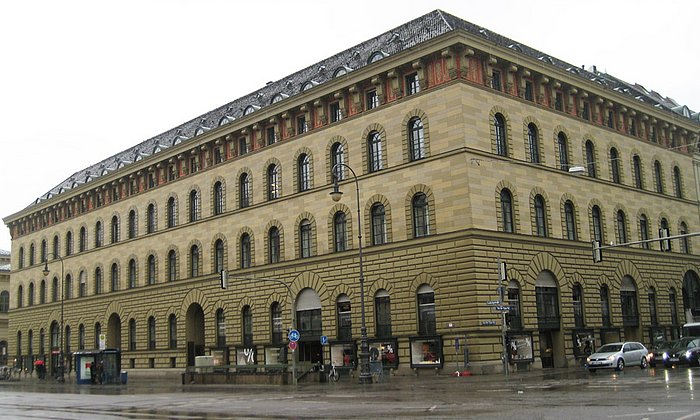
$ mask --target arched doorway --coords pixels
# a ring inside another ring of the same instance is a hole
[[[53,321],[50,326],[50,371],[52,376],[56,375],[59,360],[60,344],[60,328],[58,322]]]
[[[553,273],[545,270],[539,273],[537,277],[535,286],[537,315],[539,335],[539,339],[540,357],[543,368],[552,368],[556,366],[560,367],[565,366],[565,362],[560,327],[560,315],[557,280]]]
[[[636,283],[632,277],[627,275],[622,278],[620,289],[620,298],[624,335],[625,341],[641,341],[640,326],[638,304],[638,296]]]
[[[205,329],[204,320],[204,315],[202,307],[196,303],[192,303],[188,309],[186,315],[186,331],[187,353],[187,366],[194,366],[196,356],[204,356],[205,342],[204,333]]]
[[[323,363],[322,357],[323,353],[320,338],[322,334],[321,301],[319,296],[312,288],[305,288],[299,294],[296,300],[296,319],[297,327],[300,333],[298,356],[300,362]]]
[[[689,271],[684,274],[682,291],[683,305],[684,312],[686,317],[684,322],[696,322],[700,321],[700,279],[695,271]]]
[[[119,315],[115,313],[110,315],[107,326],[107,337],[106,347],[112,349],[121,349],[121,321]]]

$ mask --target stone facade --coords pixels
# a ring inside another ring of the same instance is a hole
[[[673,234],[697,231],[700,224],[693,155],[700,125],[601,86],[505,46],[494,47],[465,29],[440,35],[217,127],[50,196],[5,219],[13,234],[10,352],[26,363],[39,356],[54,364],[63,303],[66,351],[98,347],[98,333],[105,333],[107,347],[122,349],[123,365],[135,369],[186,369],[198,356],[213,354],[218,362],[242,369],[277,369],[293,356],[278,357],[294,314],[303,339],[295,355],[302,365],[322,360],[340,364],[356,358],[360,335],[359,244],[362,233],[366,320],[371,348],[399,373],[449,370],[462,363],[466,346],[472,368],[485,372],[501,370],[502,316],[490,302],[498,300],[498,261],[506,262],[509,312],[508,345],[518,366],[567,366],[584,353],[582,339],[601,341],[632,339],[647,343],[677,335],[689,309],[700,306],[694,297],[700,270],[699,245],[693,237],[672,241],[671,252],[661,252],[658,243],[603,249],[603,262],[593,263],[591,241],[597,237],[605,244],[653,239],[664,222]],[[347,169],[339,186],[346,196],[336,204],[329,197],[336,146],[341,145],[341,162],[356,172],[362,225],[358,227],[354,177]],[[532,161],[528,126],[535,126],[540,161]],[[248,174],[250,199],[242,206],[242,174]],[[366,99],[374,88],[380,96],[379,105],[371,110]],[[608,128],[605,110],[612,108],[619,124]],[[589,176],[573,174],[565,169],[584,164]],[[229,273],[228,289],[220,288],[219,269]],[[534,98],[526,98],[525,81],[536,82]],[[280,247],[273,252],[271,228],[278,228]],[[510,191],[512,212],[505,211],[502,191]],[[581,102],[593,107],[589,118],[582,117]],[[652,141],[649,129],[652,120],[660,136]],[[335,102],[342,103],[336,122],[332,117]],[[383,220],[375,216],[376,204],[383,205]],[[594,145],[593,161],[587,154],[587,141]],[[409,91],[414,75],[421,89]],[[43,278],[44,260],[48,260],[49,277]],[[329,338],[329,346],[320,346],[321,335]],[[370,170],[372,155],[380,170]],[[367,143],[377,133],[375,149]],[[273,186],[280,197],[269,199]],[[613,147],[620,159],[609,158]],[[568,148],[562,155],[561,136]],[[560,108],[557,93],[565,94]],[[498,115],[504,127],[493,124]]]

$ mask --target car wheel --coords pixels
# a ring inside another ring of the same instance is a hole
[[[625,366],[625,363],[623,359],[621,358],[617,360],[616,370],[619,371],[623,371]]]
[[[648,362],[645,356],[641,358],[640,367],[642,369],[646,369],[648,366]]]

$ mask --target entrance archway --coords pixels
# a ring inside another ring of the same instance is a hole
[[[297,327],[300,333],[298,361],[302,362],[323,363],[323,353],[320,338],[322,333],[321,301],[318,294],[312,288],[306,288],[301,290],[296,300],[296,317]]]
[[[194,366],[196,356],[204,356],[205,342],[204,333],[205,329],[204,320],[204,315],[202,307],[196,303],[192,303],[189,307],[186,313],[186,331],[187,353],[187,366]]]
[[[627,341],[641,341],[641,333],[638,300],[638,294],[635,280],[631,276],[627,275],[622,278],[620,288],[620,297],[622,317],[624,332],[624,339]]]
[[[700,279],[695,271],[687,271],[683,278],[682,294],[683,302],[683,307],[686,318],[685,322],[694,322],[696,317],[700,318]]]
[[[561,367],[565,366],[565,359],[563,351],[563,340],[561,336],[560,325],[560,314],[558,292],[558,286],[556,278],[552,272],[545,270],[538,274],[535,285],[537,317],[538,321],[540,357],[543,368]]]
[[[119,315],[115,313],[112,313],[109,318],[107,326],[107,337],[106,344],[107,348],[116,349],[121,349],[121,321]]]

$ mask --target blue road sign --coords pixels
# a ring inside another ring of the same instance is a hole
[[[320,338],[321,345],[327,345],[328,343],[328,337],[324,335],[323,334]]]
[[[300,336],[300,334],[298,330],[294,329],[289,332],[288,337],[289,341],[293,342],[297,342],[299,340]]]

